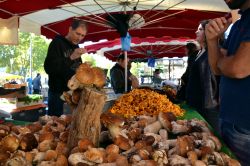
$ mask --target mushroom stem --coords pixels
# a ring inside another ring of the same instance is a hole
[[[161,123],[158,121],[155,122],[149,125],[144,128],[144,133],[153,133],[157,134],[162,127]]]
[[[121,132],[121,128],[119,126],[113,125],[109,125],[108,127],[110,134],[113,139],[117,137],[120,133]]]

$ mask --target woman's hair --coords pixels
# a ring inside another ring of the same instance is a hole
[[[207,45],[205,33],[205,27],[209,22],[209,20],[204,20],[200,21],[200,24],[204,30],[204,45],[206,49]]]
[[[200,22],[200,23],[203,29],[205,29],[206,24],[210,23],[209,22],[209,20],[203,20],[201,21]]]
[[[186,44],[186,47],[188,56],[195,52],[196,50],[197,52],[197,47],[195,43],[190,42]]]

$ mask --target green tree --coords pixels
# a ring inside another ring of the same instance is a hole
[[[0,63],[0,67],[4,67],[6,68],[6,72],[17,74],[26,77],[29,72],[30,68],[30,45],[32,48],[32,70],[35,71],[39,72],[43,72],[43,63],[46,56],[49,42],[44,38],[40,36],[36,36],[33,34],[29,33],[25,33],[19,32],[19,43],[17,46],[1,45],[0,46],[0,56],[1,60]]]
[[[92,66],[96,66],[96,61],[94,57],[92,57],[94,56],[89,54],[86,54],[82,55],[81,59],[82,57],[82,62],[87,62],[91,63]]]

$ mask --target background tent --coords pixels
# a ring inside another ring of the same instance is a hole
[[[152,58],[173,57],[181,57],[186,56],[185,51],[185,46],[187,42],[196,42],[193,40],[188,39],[190,38],[174,38],[167,36],[163,36],[165,37],[157,38],[153,37],[141,38],[136,37],[132,38],[131,47],[131,51],[128,52],[128,57],[131,59],[145,59]],[[121,44],[120,39],[116,39],[114,40],[108,41],[90,45],[85,47],[88,51],[90,53],[97,53],[104,56],[113,61],[115,61],[120,53],[121,51]]]

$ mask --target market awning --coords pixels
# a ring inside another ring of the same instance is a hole
[[[136,29],[131,29],[130,32],[133,37],[145,37],[149,36],[160,37],[164,36],[181,37],[189,37],[193,38],[196,27],[199,21],[203,19],[208,19],[221,16],[229,10],[224,1],[222,0],[208,0],[204,1],[198,0],[145,0],[141,1],[127,0],[87,0],[83,1],[75,0],[37,0],[31,4],[28,0],[11,1],[3,0],[0,3],[1,4],[0,15],[1,18],[8,18],[14,15],[20,16],[19,23],[20,29],[23,31],[28,31],[42,34],[49,38],[53,38],[57,34],[66,34],[70,23],[73,18],[79,18],[89,22],[89,32],[84,41],[98,41],[101,39],[106,39],[111,40],[119,37],[118,33],[115,33],[114,29],[107,26],[105,18],[107,14],[118,12],[127,13],[137,13],[144,17],[145,23],[142,28]]]
[[[169,36],[163,36],[165,37],[157,38],[153,37],[141,38],[136,37],[132,38],[131,45],[131,51],[128,51],[128,57],[131,59],[136,59],[138,58],[143,59],[152,58],[173,57],[181,57],[186,56],[185,53],[185,46],[187,42],[193,42],[195,41],[189,38],[173,38]],[[116,39],[114,40],[108,41],[90,45],[85,47],[88,51],[89,52],[97,53],[103,55],[109,59],[113,61],[115,61],[117,57],[121,52],[121,43],[120,39]]]
[[[84,1],[82,0],[69,0],[65,1],[61,0],[36,0],[32,2],[29,0],[1,0],[0,3],[1,8],[0,9],[0,18],[7,19],[5,18],[9,18],[13,16],[22,16],[39,11],[39,10],[46,9],[52,10],[57,8],[58,6],[75,2],[80,1]]]

